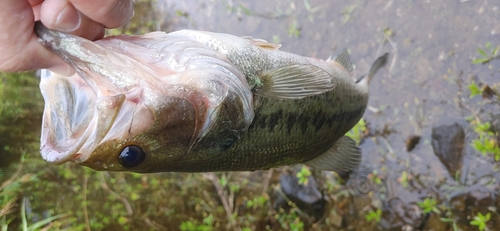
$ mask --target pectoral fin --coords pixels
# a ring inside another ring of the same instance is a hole
[[[317,169],[330,171],[334,171],[340,174],[356,168],[359,164],[361,160],[361,149],[357,147],[355,141],[349,137],[343,136],[328,150],[324,153],[317,157],[309,161],[304,163],[309,166]]]
[[[300,65],[292,65],[279,68],[274,70],[264,71],[259,77],[261,84],[255,88],[255,94],[266,97],[281,99],[299,99],[331,91],[335,86],[332,77],[324,70],[314,65],[306,64]]]

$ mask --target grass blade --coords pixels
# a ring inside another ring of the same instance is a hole
[[[487,57],[488,57],[488,56],[485,51],[480,48],[477,49],[477,50],[482,56]]]

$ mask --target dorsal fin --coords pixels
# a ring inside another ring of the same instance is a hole
[[[326,60],[328,61],[332,60],[338,63],[344,67],[348,72],[352,74],[353,68],[354,70],[354,65],[351,60],[348,52],[347,49],[343,48],[339,53],[334,56],[332,56]]]
[[[242,37],[246,39],[247,39],[253,43],[255,45],[265,49],[274,50],[278,50],[281,46],[281,44],[276,44],[268,42],[267,41],[263,39],[259,39],[253,38],[250,36],[249,36]]]

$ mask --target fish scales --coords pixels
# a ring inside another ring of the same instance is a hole
[[[139,36],[116,36],[93,42],[74,36],[49,30],[38,23],[35,29],[42,43],[73,66],[78,74],[69,78],[46,72],[40,86],[46,103],[42,136],[42,155],[47,161],[58,163],[73,161],[97,170],[147,172],[179,171],[184,172],[229,171],[249,171],[302,163],[320,169],[341,172],[351,170],[359,164],[361,153],[352,140],[344,135],[363,116],[368,100],[368,82],[378,69],[384,65],[387,55],[376,60],[368,76],[355,83],[351,75],[352,64],[345,50],[325,61],[280,51],[279,46],[259,39],[207,32],[186,30],[169,33],[155,32]],[[48,94],[53,86],[61,86],[57,93]],[[66,103],[80,105],[74,110]],[[71,101],[60,101],[61,96]],[[51,143],[55,140],[66,145]]]
[[[309,58],[273,49],[263,49],[260,47],[253,45],[251,36],[244,39],[238,40],[233,39],[237,36],[225,34],[186,30],[183,30],[171,33],[189,39],[194,39],[199,42],[206,45],[215,50],[223,54],[233,63],[241,69],[245,76],[251,76],[260,71],[265,70],[270,70],[294,64],[310,64]]]

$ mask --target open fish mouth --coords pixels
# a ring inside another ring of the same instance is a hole
[[[141,94],[141,88],[124,94],[107,95],[96,94],[90,86],[77,74],[66,78],[43,69],[41,77],[40,87],[45,103],[43,118],[41,140],[41,154],[46,161],[59,164],[69,161],[81,163],[87,160],[100,143],[111,140],[122,140],[144,131],[154,121],[151,112],[146,108],[137,106],[136,98]],[[137,117],[142,117],[139,123]]]
[[[96,96],[90,87],[77,75],[66,77],[60,76],[46,70],[42,70],[41,77],[40,87],[45,103],[42,128],[41,141],[41,152],[44,159],[50,162],[58,163],[62,163],[72,159],[78,159],[80,150],[93,129],[95,128],[95,121],[92,117],[94,113]]]
[[[130,123],[130,116],[127,115],[127,107],[125,103],[125,95],[107,96],[98,97],[93,91],[91,87],[77,75],[69,77],[64,77],[43,69],[40,86],[45,103],[45,107],[43,117],[41,140],[41,153],[44,159],[50,162],[61,163],[68,161],[80,162],[85,161],[100,142],[108,137],[116,136],[116,131],[120,124],[126,126]]]
[[[84,39],[55,31],[49,30],[38,22],[35,29],[42,44],[53,51],[71,65],[76,70],[76,74],[70,77],[64,77],[46,70],[42,70],[40,87],[45,103],[41,139],[41,153],[43,158],[49,162],[60,163],[71,161],[80,163],[86,161],[99,144],[107,140],[124,139],[143,131],[153,122],[152,113],[141,101],[142,89],[130,81],[119,86],[108,75],[114,67],[107,65],[106,58],[115,56],[128,61],[125,57],[120,56],[108,51],[101,46]],[[122,70],[122,73],[132,72],[129,70]],[[138,122],[137,117],[141,117],[141,123]]]

